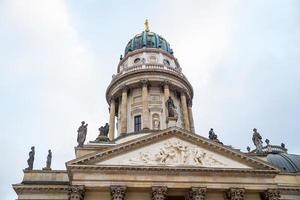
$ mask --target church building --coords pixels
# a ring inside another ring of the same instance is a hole
[[[300,200],[300,155],[288,154],[285,144],[273,145],[267,140],[263,146],[262,138],[258,131],[254,128],[253,139],[256,149],[243,152],[219,141],[212,128],[207,139],[195,132],[192,105],[194,93],[192,86],[184,74],[178,61],[174,56],[173,50],[168,42],[160,35],[150,31],[146,20],[145,30],[133,37],[128,43],[116,69],[117,73],[113,77],[106,90],[106,100],[109,106],[109,119],[108,123],[99,128],[99,136],[93,141],[85,141],[87,132],[87,125],[84,121],[78,129],[78,144],[75,149],[76,159],[67,161],[65,170],[57,170],[51,169],[51,161],[52,155],[50,150],[47,161],[47,167],[39,170],[33,169],[34,153],[34,146],[31,150],[28,161],[28,168],[24,169],[24,176],[22,182],[12,185],[20,200],[38,199],[43,200],[51,199],[70,200],[256,200]]]

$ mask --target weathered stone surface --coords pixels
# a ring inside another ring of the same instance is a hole
[[[280,200],[281,194],[280,196],[280,191],[275,189],[268,189],[263,195],[264,199],[267,200]]]

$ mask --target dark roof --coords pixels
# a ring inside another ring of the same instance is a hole
[[[280,169],[285,172],[294,173],[300,172],[300,155],[291,154],[283,153],[279,153],[275,154],[271,153],[267,155],[267,161],[276,166]]]

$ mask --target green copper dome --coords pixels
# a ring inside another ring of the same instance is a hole
[[[137,34],[134,38],[129,41],[125,49],[125,55],[130,52],[138,49],[147,48],[156,48],[161,49],[171,54],[173,54],[173,50],[171,49],[169,44],[164,38],[157,34],[146,30],[139,34]]]

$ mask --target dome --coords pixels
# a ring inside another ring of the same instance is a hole
[[[157,34],[156,33],[146,30],[141,33],[136,35],[135,36],[135,37],[130,40],[127,45],[125,49],[125,53],[124,56],[129,52],[146,47],[147,48],[156,48],[161,49],[171,54],[173,54],[173,50],[171,49],[169,44],[164,38]]]
[[[300,155],[289,154],[285,153],[281,153],[275,154],[272,153],[267,155],[267,161],[276,166],[280,169],[285,172],[294,173],[300,172]]]

